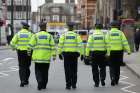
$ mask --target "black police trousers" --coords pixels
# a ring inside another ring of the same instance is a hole
[[[110,68],[110,77],[112,82],[114,82],[118,83],[120,78],[120,67],[123,61],[123,51],[122,50],[120,51],[111,51],[110,54],[110,60],[109,64]]]
[[[31,60],[31,56],[29,56],[27,55],[27,51],[26,50],[22,51],[21,50],[17,50],[18,59],[19,69],[19,75],[21,83],[28,83],[29,78],[30,74],[30,70]]]
[[[92,58],[92,68],[93,80],[95,83],[95,84],[99,85],[100,81],[103,82],[101,81],[105,81],[106,77],[106,68],[105,57],[106,51],[92,51],[91,50],[90,55]]]
[[[50,63],[35,63],[35,74],[38,85],[38,88],[46,88],[48,81],[48,73],[50,65]]]
[[[77,63],[78,59],[78,56],[79,58],[80,54],[76,52],[63,52],[64,62],[65,76],[66,83],[66,87],[72,87],[70,86],[75,87],[76,86],[77,80],[77,67],[78,61]]]

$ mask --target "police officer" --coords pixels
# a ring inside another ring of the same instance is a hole
[[[118,23],[117,21],[113,21],[111,24],[112,27],[110,32],[108,33],[107,33],[106,37],[108,49],[107,50],[108,54],[110,57],[110,72],[111,82],[111,86],[113,86],[118,85],[120,76],[120,66],[123,61],[123,52],[126,51],[127,51],[129,55],[131,53],[130,48],[128,44],[128,42],[123,32],[118,29]]]
[[[53,37],[47,32],[46,31],[46,23],[41,23],[40,26],[40,32],[36,33],[31,39],[29,43],[29,49],[33,49],[32,60],[34,63],[35,61],[35,72],[36,78],[38,85],[37,89],[39,90],[46,89],[46,88],[48,81],[48,73],[50,65],[50,60],[53,55],[53,59],[55,60],[55,45]]]
[[[74,23],[72,22],[70,22],[68,23],[69,31],[62,35],[59,40],[58,49],[59,57],[60,59],[64,59],[64,63],[65,75],[66,85],[66,89],[71,89],[71,87],[74,89],[76,89],[77,77],[77,72],[78,58],[80,55],[80,54],[82,55],[82,40],[81,40],[80,36],[75,33],[73,27],[74,29]],[[83,56],[82,56],[81,57],[82,61],[83,60]]]
[[[95,32],[91,35],[89,37],[87,44],[86,52],[86,56],[90,56],[90,57],[92,60],[92,69],[93,79],[95,83],[94,87],[95,85],[95,87],[99,87],[99,84],[101,80],[101,85],[104,86],[105,86],[106,70],[105,58],[106,50],[105,36],[101,30],[102,28],[102,24],[98,23],[96,24],[95,25],[96,29]]]
[[[137,28],[134,35],[135,48],[135,49],[138,53],[139,50],[140,40],[140,29],[138,28]]]
[[[21,30],[17,33],[15,35],[12,39],[12,42],[11,40],[10,44],[14,51],[16,48],[18,57],[19,71],[20,80],[21,82],[20,87],[24,87],[24,85],[28,85],[29,83],[28,79],[29,81],[30,72],[31,58],[32,57],[28,55],[27,50],[27,46],[29,42],[30,38],[31,39],[32,34],[33,33],[29,32],[29,27],[28,23],[24,22],[21,22],[23,26]]]

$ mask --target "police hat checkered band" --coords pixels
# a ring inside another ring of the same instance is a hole
[[[30,27],[28,23],[23,21],[20,23],[24,26]]]
[[[45,26],[48,24],[46,23],[40,23],[39,25],[40,27]]]

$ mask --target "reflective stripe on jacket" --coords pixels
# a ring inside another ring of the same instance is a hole
[[[107,46],[108,50],[107,48],[108,52],[109,52],[113,50],[115,51],[120,50],[124,50],[128,52],[129,54],[131,52],[130,49],[128,42],[123,32],[119,30],[116,28],[112,28],[110,32],[107,33],[106,38],[107,42],[106,40],[107,44]]]
[[[106,44],[105,40],[106,42],[105,37],[103,33],[104,32],[100,32],[102,31],[98,29],[94,32],[96,33],[93,33],[93,34],[89,36],[86,49],[86,56],[89,56],[90,55],[90,51],[106,51]]]
[[[53,37],[47,32],[43,31],[39,31],[41,32],[36,33],[31,39],[29,43],[29,48],[32,48],[33,50],[32,61],[36,62],[37,63],[50,63],[51,56],[56,55],[55,50],[55,45]]]
[[[19,31],[19,32],[15,34],[10,43],[11,47],[14,48],[15,48],[19,50],[27,50],[27,48],[29,41],[31,38],[32,37],[32,33],[27,30],[28,29],[21,29],[21,31]]]
[[[61,36],[59,40],[58,49],[58,53],[61,54],[63,52],[79,52],[82,56],[83,52],[83,48],[82,41],[79,35],[78,35],[74,32],[72,31],[70,31],[66,33]]]

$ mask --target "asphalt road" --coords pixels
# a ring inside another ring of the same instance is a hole
[[[91,67],[89,66],[84,65],[82,62],[79,62],[78,71],[78,80],[77,89],[75,90],[65,90],[65,84],[64,73],[63,62],[62,62],[59,60],[56,61],[58,62],[52,62],[51,65],[49,72],[49,80],[48,85],[46,90],[40,91],[36,90],[37,84],[34,73],[34,65],[32,62],[31,73],[30,82],[29,86],[22,88],[19,87],[20,81],[19,82],[18,72],[17,61],[16,52],[14,52],[10,50],[0,50],[0,93],[140,93],[140,80],[129,71],[126,67],[122,67],[121,70],[121,79],[119,85],[111,88],[109,75],[109,71],[107,68],[107,73],[106,86],[104,87],[94,88],[94,84],[92,80]]]

